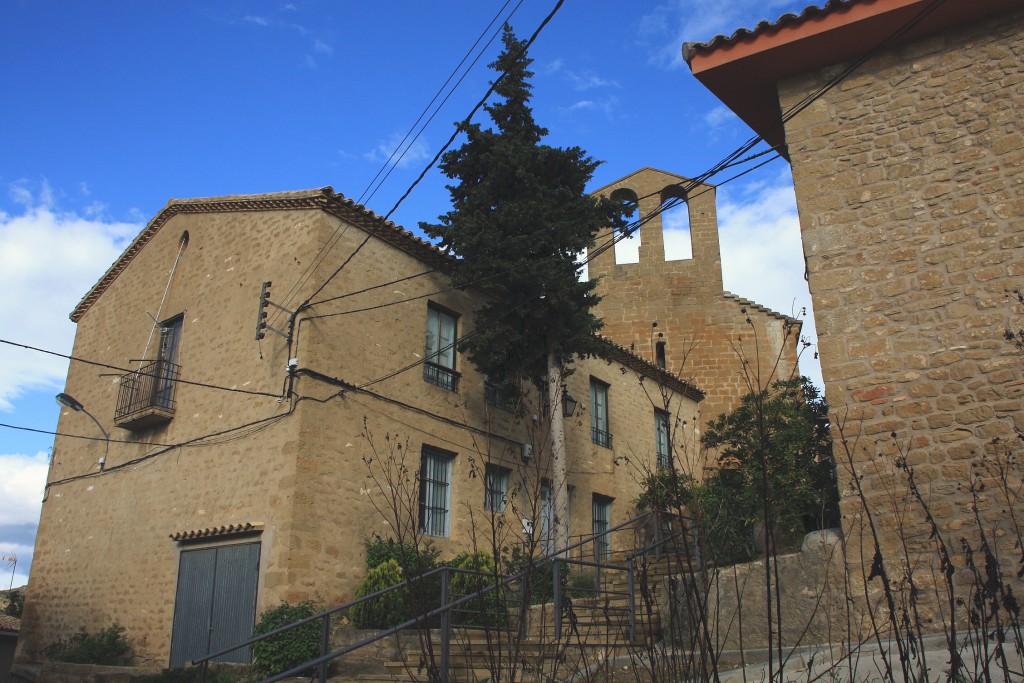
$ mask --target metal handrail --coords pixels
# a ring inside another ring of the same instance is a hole
[[[449,628],[447,616],[454,608],[479,598],[496,589],[509,586],[547,562],[553,562],[556,596],[560,591],[558,562],[567,562],[627,571],[630,612],[630,637],[635,639],[635,615],[633,589],[633,558],[670,539],[663,539],[630,556],[626,566],[594,563],[583,560],[569,560],[567,556],[570,551],[640,522],[649,517],[659,515],[654,511],[648,511],[597,534],[585,537],[579,541],[530,561],[528,568],[515,574],[503,576],[497,573],[451,567],[438,567],[420,575],[273,630],[199,659],[192,660],[192,665],[202,665],[200,681],[205,683],[210,662],[217,657],[275,636],[297,627],[322,620],[321,656],[265,680],[261,683],[274,683],[314,667],[319,667],[319,681],[326,681],[327,662],[409,628],[427,622],[438,616],[442,617],[442,639],[446,638]],[[333,652],[326,652],[329,642],[330,616],[393,591],[418,585],[427,578],[438,574],[442,574],[442,602],[441,606]],[[502,579],[451,602],[447,602],[448,577],[449,573],[464,573]],[[447,669],[444,665],[447,653],[443,642],[442,663],[442,680],[447,681]],[[560,612],[560,607],[556,604],[556,610]]]

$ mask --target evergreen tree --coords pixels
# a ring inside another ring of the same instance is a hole
[[[765,521],[764,509],[767,503],[767,520],[781,536],[799,536],[809,530],[824,528],[838,524],[838,494],[836,489],[827,403],[807,377],[775,381],[770,389],[744,396],[737,408],[710,421],[701,439],[702,446],[719,449],[722,468],[705,482],[707,486],[718,491],[717,497],[728,501],[728,518],[738,530]]]
[[[516,388],[526,379],[548,393],[555,548],[567,546],[568,503],[564,427],[561,405],[564,371],[574,356],[590,355],[600,350],[596,333],[602,325],[590,310],[599,302],[594,281],[579,282],[576,256],[591,245],[598,230],[606,226],[623,227],[623,204],[588,196],[585,188],[598,164],[579,147],[557,148],[540,143],[548,131],[536,124],[530,106],[532,74],[524,40],[519,42],[507,24],[503,36],[504,50],[490,67],[499,73],[494,89],[499,99],[485,107],[495,127],[487,130],[476,124],[462,125],[468,141],[442,156],[441,171],[457,183],[448,186],[453,209],[439,218],[439,224],[419,224],[428,235],[440,239],[441,246],[459,257],[451,279],[456,286],[478,285],[490,298],[474,315],[474,333],[458,345],[479,371],[505,390]]]
[[[595,335],[602,325],[590,310],[598,303],[595,280],[580,282],[575,257],[592,244],[596,231],[605,226],[622,227],[622,204],[606,199],[593,199],[584,190],[598,164],[579,147],[557,148],[540,143],[547,131],[536,123],[529,105],[532,87],[527,80],[532,76],[524,42],[517,40],[509,27],[505,27],[503,51],[490,67],[500,74],[494,89],[500,100],[485,107],[495,127],[487,130],[475,123],[462,126],[468,141],[442,156],[441,171],[458,183],[448,186],[453,209],[439,218],[439,224],[419,224],[428,235],[440,239],[441,246],[460,257],[451,279],[458,286],[478,284],[491,298],[474,314],[475,334],[459,345],[478,369],[496,383],[508,385],[528,380],[542,386],[549,372],[549,353],[561,368],[576,355],[588,355],[598,351]]]

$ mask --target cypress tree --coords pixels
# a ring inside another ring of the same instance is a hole
[[[490,299],[474,313],[475,334],[459,345],[477,368],[496,383],[509,384],[527,380],[542,386],[549,372],[548,355],[553,353],[558,366],[565,367],[576,356],[592,355],[599,349],[595,334],[602,326],[591,310],[600,300],[594,291],[597,280],[579,281],[576,256],[591,245],[599,228],[623,225],[622,203],[589,197],[584,190],[599,163],[578,147],[558,148],[540,143],[548,131],[536,124],[531,107],[530,60],[509,27],[505,27],[503,51],[490,67],[500,74],[495,89],[499,101],[485,106],[494,125],[491,130],[474,123],[462,126],[468,141],[443,156],[440,170],[457,183],[448,186],[453,207],[434,224],[420,223],[421,228],[459,258],[452,277],[455,286],[478,285],[488,293]]]
[[[541,144],[548,131],[535,122],[531,106],[530,63],[524,45],[506,24],[503,36],[504,49],[490,67],[498,73],[494,90],[499,99],[485,106],[494,127],[486,129],[475,123],[461,126],[467,142],[442,156],[441,171],[456,182],[448,187],[453,207],[434,224],[420,223],[420,227],[459,259],[451,277],[456,286],[479,285],[490,297],[474,314],[474,334],[459,344],[476,368],[505,390],[528,381],[547,393],[549,409],[555,548],[565,547],[568,536],[565,443],[561,403],[564,377],[574,357],[594,354],[600,349],[596,335],[602,323],[591,311],[598,302],[595,280],[580,281],[577,255],[593,245],[596,233],[603,227],[623,228],[625,211],[622,203],[590,197],[585,189],[599,163],[578,147],[559,148]]]

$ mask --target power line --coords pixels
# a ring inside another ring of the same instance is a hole
[[[384,163],[356,201],[360,205],[366,194],[391,162],[428,111],[475,49],[486,34],[508,6],[512,0],[507,0],[497,12],[442,85],[436,92],[403,139]],[[326,258],[347,231],[348,226],[338,234],[339,224],[331,237],[314,258],[295,284],[290,288],[284,299],[284,306],[288,304],[314,271]],[[496,31],[480,51],[470,65],[444,98],[427,121],[400,155],[399,160],[404,156],[441,109],[472,69],[497,34]],[[387,173],[367,199],[371,198],[387,179],[397,165],[397,161]],[[505,23],[512,17],[524,1],[520,0],[504,20]],[[280,312],[276,310],[271,321],[276,320]]]
[[[82,435],[42,429],[4,423],[0,423],[0,427],[21,431],[85,440],[123,444],[140,445],[141,442],[137,441],[126,440]],[[172,444],[152,443],[153,442],[144,444],[151,446],[168,446]]]
[[[294,403],[286,413],[256,420],[234,427],[193,438],[182,442],[171,444],[158,444],[162,449],[118,464],[107,467],[102,471],[86,473],[48,482],[45,487],[47,490],[52,486],[104,475],[131,467],[153,459],[176,449],[190,446],[213,445],[198,442],[257,426],[269,426],[275,422],[291,415],[295,408]],[[247,436],[258,430],[254,430],[244,434]]]
[[[11,341],[4,339],[0,339],[0,343],[66,359],[73,361],[143,377],[153,377],[165,381],[242,394],[277,398],[281,398],[282,394],[248,390],[177,378],[167,377],[158,373],[147,373],[67,354],[57,352]]]
[[[298,370],[298,373],[340,388],[341,390],[322,402],[334,397],[345,398],[379,414],[394,420],[410,428],[430,435],[447,443],[465,448],[464,444],[457,443],[397,419],[354,399],[349,393],[359,393],[377,399],[381,401],[442,422],[458,428],[467,430],[488,438],[501,440],[517,446],[521,443],[513,439],[461,421],[441,415],[435,410],[424,409],[394,398],[383,395],[365,388],[367,385],[357,386],[343,380],[308,368]]]
[[[425,177],[444,153],[448,150],[479,110],[493,93],[497,87],[507,75],[507,71],[503,71],[491,84],[485,94],[474,106],[466,117],[456,126],[455,131],[389,211],[383,217],[383,221],[388,221],[392,215]],[[300,311],[309,306],[309,301],[323,290],[359,252],[371,238],[372,234],[368,233],[366,237],[345,260],[313,293],[304,303],[297,308],[296,312]],[[557,0],[556,4],[521,48],[513,61],[518,60],[536,40],[544,29],[562,7],[564,0]]]
[[[364,196],[368,202],[379,189],[398,165],[397,161],[391,167],[370,194],[366,196],[373,184],[413,133],[428,111],[475,49],[480,42],[512,1],[507,0],[498,11],[443,84],[405,135],[374,178],[356,201],[362,204]],[[490,38],[458,80],[403,151],[399,158],[399,162],[433,120],[447,101],[474,67],[480,58],[501,31],[500,26]],[[524,0],[520,0],[502,23],[508,23],[521,6]]]

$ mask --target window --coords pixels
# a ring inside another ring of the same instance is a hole
[[[508,411],[512,410],[518,401],[518,397],[514,389],[508,386],[500,386],[493,383],[487,375],[484,375],[484,397],[485,401],[488,405]]]
[[[656,365],[662,369],[666,369],[666,341],[658,341],[656,344]]]
[[[458,391],[459,374],[455,371],[457,317],[451,313],[432,305],[428,307],[425,352],[424,375],[425,381],[451,391]]]
[[[122,428],[134,430],[142,429],[171,420],[175,412],[175,391],[180,372],[179,354],[184,316],[178,315],[159,324],[156,329],[159,335],[154,359],[143,361],[138,370],[124,375],[120,378],[115,414],[115,425]]]
[[[612,498],[593,493],[592,512],[593,521],[592,530],[595,537],[594,542],[595,560],[607,560],[610,556],[610,537],[607,533],[610,528]]]
[[[163,323],[159,327],[160,334],[158,352],[154,381],[154,404],[163,408],[169,408],[173,407],[174,384],[177,377],[178,359],[181,335],[184,317],[180,315]]]
[[[451,466],[454,455],[423,445],[421,460],[419,497],[420,532],[429,536],[448,537],[450,532],[450,502]]]
[[[592,377],[590,385],[592,439],[594,443],[608,448],[612,447],[612,438],[609,428],[608,393],[609,385]]]
[[[508,488],[509,470],[495,465],[487,464],[485,468],[484,482],[485,486],[485,500],[484,504],[485,510],[495,512],[504,512],[507,504],[508,496]]]
[[[551,554],[554,550],[554,502],[552,498],[551,483],[544,479],[541,484],[540,495],[541,499],[540,504],[540,525],[539,548],[545,554]]]
[[[670,444],[669,433],[670,415],[665,411],[655,409],[654,413],[655,421],[656,445],[656,460],[658,469],[670,467]]]

